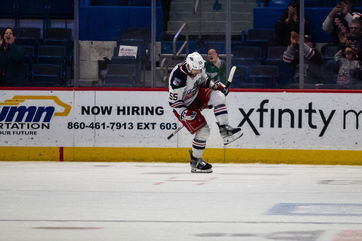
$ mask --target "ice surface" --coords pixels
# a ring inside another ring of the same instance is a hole
[[[200,240],[235,241],[299,240],[306,241],[351,241],[362,240],[362,167],[356,166],[265,165],[261,164],[214,164],[214,174],[191,174],[189,164],[147,163],[103,163],[21,162],[0,162],[0,241],[160,241],[196,241]]]

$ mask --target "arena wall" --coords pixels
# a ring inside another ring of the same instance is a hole
[[[0,160],[7,161],[129,161],[152,162],[187,162],[188,156],[187,150],[191,147],[192,136],[184,129],[168,141],[167,137],[177,128],[179,124],[168,105],[168,92],[164,89],[86,89],[82,88],[38,89],[5,89],[0,92]],[[362,115],[361,105],[362,91],[252,90],[234,89],[228,96],[227,101],[230,125],[241,127],[244,134],[242,138],[227,146],[223,146],[212,110],[203,110],[211,130],[211,134],[204,158],[213,163],[249,163],[253,162],[268,163],[329,164],[339,164],[362,165],[362,137],[361,133]]]

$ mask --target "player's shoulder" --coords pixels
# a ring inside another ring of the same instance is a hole
[[[182,64],[178,65],[177,65],[174,70],[171,74],[170,84],[173,89],[177,89],[180,88],[185,87],[187,83],[187,79],[188,75],[186,71],[185,66]]]

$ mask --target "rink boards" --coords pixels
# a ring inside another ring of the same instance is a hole
[[[187,150],[191,145],[193,137],[184,129],[171,139],[166,139],[179,125],[168,104],[168,92],[164,89],[99,89],[65,88],[53,90],[45,89],[2,90],[0,94],[0,160],[79,161],[138,161],[161,162],[184,162],[188,160]],[[362,91],[239,90],[235,89],[228,95],[227,102],[230,125],[241,127],[244,134],[241,139],[225,147],[223,146],[212,110],[203,111],[211,130],[204,158],[214,162],[223,162],[246,163],[250,162],[273,163],[336,164],[362,164],[361,105]]]

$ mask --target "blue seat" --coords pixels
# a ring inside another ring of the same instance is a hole
[[[234,76],[234,79],[232,84],[232,88],[242,88],[246,87],[248,75],[249,73],[249,66],[243,65],[238,65],[237,64],[236,69]]]
[[[277,65],[281,63],[282,61],[284,51],[288,48],[285,46],[269,46],[267,49],[267,54],[265,60],[265,64],[270,65]]]
[[[251,83],[257,88],[261,86],[261,87],[266,88],[274,88],[276,85],[278,80],[279,72],[279,67],[274,65],[252,65],[254,66],[250,66],[248,78]]]
[[[24,27],[16,27],[18,28],[14,28],[14,30],[16,34],[16,43],[20,45],[31,45],[35,47],[36,47],[40,44],[41,40],[41,30],[40,28]]]
[[[323,7],[324,5],[324,0],[305,0],[305,4],[304,2],[305,7]]]
[[[44,30],[43,45],[50,45],[61,46],[65,47],[65,51],[66,60],[68,64],[71,64],[71,60],[73,55],[73,47],[72,34],[72,30],[68,28],[48,28]]]
[[[35,50],[34,46],[28,45],[23,46],[22,47],[24,50],[25,56],[31,58],[35,58]]]
[[[130,64],[135,66],[136,70],[136,76],[137,80],[143,80],[144,82],[145,76],[141,74],[143,69],[144,72],[146,67],[147,61],[145,51],[142,47],[143,46],[137,45],[127,44],[127,42],[121,42],[121,45],[127,45],[134,46],[138,47],[138,49],[136,57],[130,56],[118,56],[119,54],[120,45],[116,46],[114,49],[113,55],[111,61],[111,63],[118,64]]]
[[[233,51],[234,56],[232,60],[233,65],[241,65],[250,64],[248,65],[255,64],[261,64],[263,55],[262,52],[262,47],[258,46],[239,46],[241,47],[236,47]]]
[[[135,27],[128,27],[124,29],[123,30],[120,34],[120,39],[125,40],[133,39],[135,40],[139,40],[150,41],[151,37],[151,33],[149,28]]]
[[[64,46],[50,45],[40,45],[38,49],[38,57],[43,56],[58,56],[65,57],[66,55],[66,49]]]
[[[272,29],[249,29],[247,34],[245,37],[245,44],[250,45],[266,45],[273,41],[275,38],[275,31]]]
[[[32,68],[32,74],[30,84],[32,86],[37,86],[54,87],[63,86],[66,84],[63,80],[61,72],[62,72],[62,68],[60,65],[46,64],[34,64]]]
[[[324,45],[321,50],[322,58],[325,60],[332,60],[334,59],[334,55],[337,53],[340,48],[338,45]]]
[[[128,0],[92,0],[90,4],[90,5],[95,6],[128,6]]]
[[[119,64],[110,63],[107,67],[105,78],[103,83],[105,86],[116,87],[136,87],[138,79],[137,78],[137,73],[135,65],[131,64]]]
[[[151,0],[129,0],[129,6],[151,6]],[[156,5],[159,6],[160,6],[161,3],[160,0],[157,0]]]
[[[72,42],[72,29],[68,28],[47,28],[44,30],[44,34],[43,41],[45,44],[58,44],[66,45],[70,43],[68,42]]]
[[[16,2],[12,0],[2,0],[0,6],[0,18],[15,18],[16,16]]]
[[[288,5],[291,0],[270,0],[269,3],[269,7],[280,7],[287,8]]]
[[[68,66],[67,61],[66,49],[64,46],[48,45],[40,45],[38,49],[38,53],[36,59],[36,63],[41,64],[50,64],[57,65],[61,66],[61,75],[63,79],[66,79],[67,73],[68,68],[66,67]]]
[[[74,0],[61,0],[63,1],[55,0],[50,0],[48,3],[48,8],[47,13],[49,18],[54,19],[73,19],[74,17]]]
[[[18,17],[21,19],[45,19],[47,15],[47,9],[48,3],[47,5],[48,0],[17,0],[18,4]]]

